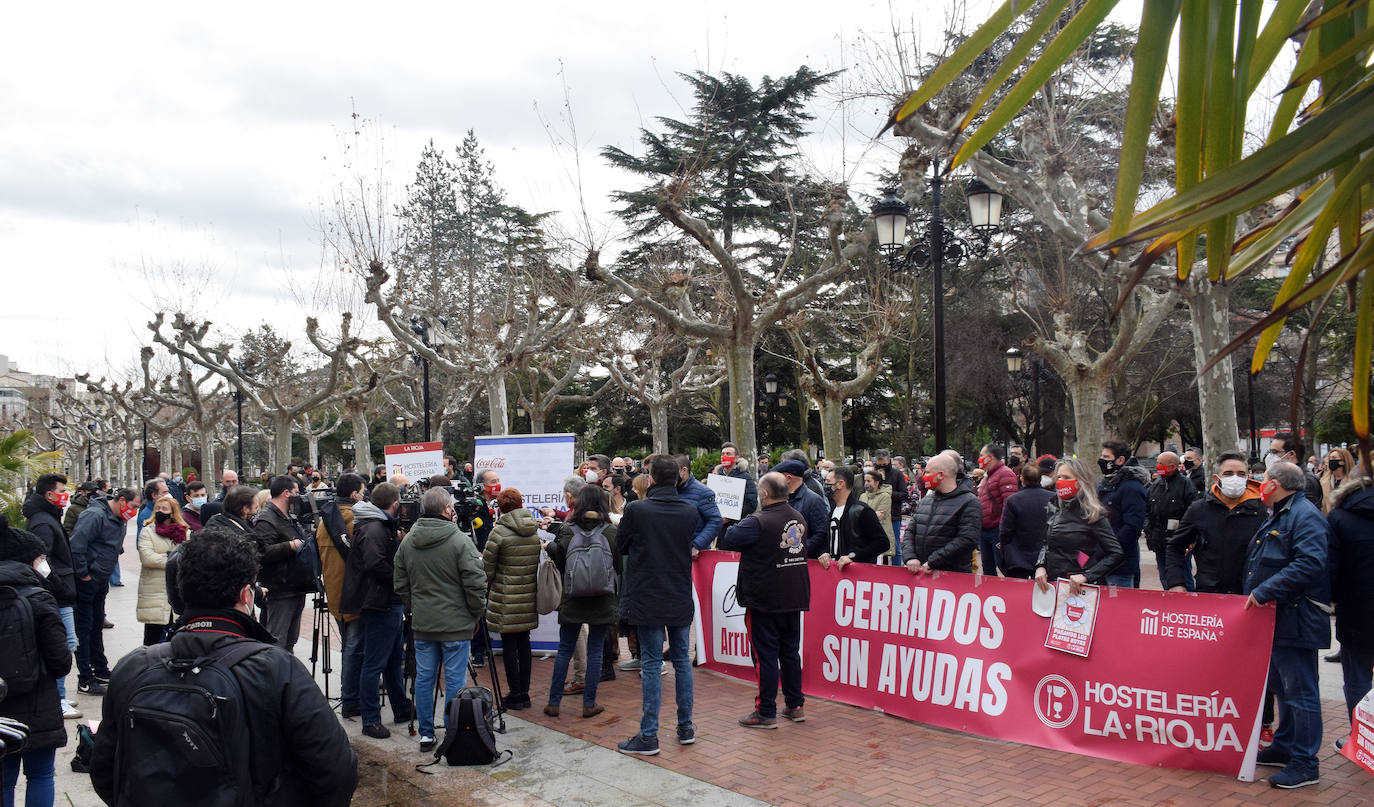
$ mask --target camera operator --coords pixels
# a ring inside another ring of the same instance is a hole
[[[279,646],[291,653],[299,636],[300,622],[307,592],[315,590],[315,581],[302,579],[303,575],[296,571],[295,554],[305,543],[305,537],[288,514],[291,510],[291,499],[298,495],[298,482],[293,476],[283,475],[272,478],[268,488],[271,498],[254,517],[254,529],[262,560],[258,581],[269,590],[261,613],[263,625],[276,637]]]
[[[400,544],[396,517],[400,503],[400,490],[395,486],[384,481],[373,488],[371,501],[353,504],[353,546],[348,555],[341,595],[340,611],[345,614],[358,614],[362,633],[362,661],[358,685],[359,702],[364,735],[377,739],[389,738],[390,732],[381,722],[377,681],[380,674],[385,682],[395,723],[403,723],[411,718],[412,707],[405,694],[402,672],[404,606],[394,590],[394,558]]]
[[[325,518],[321,518],[317,526],[316,539],[320,554],[322,574],[327,606],[338,627],[342,642],[341,717],[348,718],[360,715],[359,698],[357,690],[362,658],[362,630],[357,614],[344,614],[341,610],[341,599],[346,569],[346,558],[327,527]],[[360,474],[346,472],[336,481],[335,502],[344,526],[344,531],[350,540],[354,533],[354,520],[353,507],[362,501],[365,480]]]

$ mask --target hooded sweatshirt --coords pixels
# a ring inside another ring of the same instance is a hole
[[[1178,528],[1166,539],[1166,579],[1160,582],[1167,588],[1184,585],[1187,577],[1186,565],[1190,556],[1196,563],[1196,591],[1206,593],[1241,594],[1248,546],[1255,533],[1268,517],[1267,508],[1261,503],[1259,493],[1260,483],[1251,480],[1239,500],[1233,502],[1221,496],[1219,485],[1214,484],[1202,499],[1194,501],[1181,517]]]
[[[486,605],[486,578],[482,560],[471,537],[447,519],[426,515],[419,518],[406,536],[395,556],[393,578],[395,592],[412,612],[412,624],[415,638],[425,641],[447,642],[470,640]],[[366,514],[361,505],[354,505],[355,523]]]

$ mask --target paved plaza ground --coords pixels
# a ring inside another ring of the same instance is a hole
[[[674,710],[672,672],[664,679],[662,754],[646,760],[619,755],[614,744],[637,731],[640,702],[638,674],[620,672],[616,681],[602,684],[598,700],[607,710],[593,719],[580,719],[580,697],[569,697],[561,718],[548,718],[539,711],[552,670],[552,660],[535,660],[534,709],[510,714],[500,746],[515,751],[512,760],[492,769],[430,768],[432,775],[415,771],[415,765],[427,760],[401,725],[383,742],[362,737],[358,720],[343,720],[359,757],[361,786],[353,803],[361,807],[418,807],[422,805],[654,805],[727,807],[764,804],[857,807],[861,805],[1081,805],[1085,807],[1151,805],[1229,807],[1276,805],[1296,807],[1374,805],[1374,778],[1333,752],[1330,741],[1349,730],[1340,695],[1340,665],[1321,663],[1325,726],[1320,785],[1293,791],[1277,791],[1262,780],[1247,784],[1223,775],[1131,765],[967,735],[819,699],[808,699],[805,724],[784,723],[774,732],[739,727],[735,721],[752,708],[753,686],[710,672],[696,670],[695,716],[698,741],[684,748],[673,741]],[[105,633],[112,660],[139,644],[143,633],[133,617],[138,569],[131,539],[123,559],[126,587],[111,589],[109,612],[117,627]],[[99,806],[86,776],[70,772],[71,744],[58,753],[58,804],[79,807]],[[308,660],[311,646],[307,611],[297,655]],[[100,698],[78,697],[87,718],[98,717]],[[1147,587],[1157,587],[1151,554],[1142,551]]]

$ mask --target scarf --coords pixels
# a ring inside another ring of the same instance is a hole
[[[188,536],[188,532],[187,527],[174,521],[168,521],[163,523],[155,524],[155,533],[171,540],[174,545],[178,545],[186,540]]]

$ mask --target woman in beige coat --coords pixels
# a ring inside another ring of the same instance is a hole
[[[498,494],[496,501],[500,515],[484,547],[483,562],[490,588],[486,621],[487,630],[501,635],[508,693],[504,700],[506,708],[514,710],[529,708],[531,704],[529,693],[532,657],[530,636],[539,621],[536,603],[536,580],[542,544],[537,534],[537,524],[531,511],[524,507],[522,493],[509,487]]]
[[[160,643],[172,619],[172,610],[167,596],[165,567],[168,554],[178,545],[186,540],[190,530],[180,514],[180,509],[172,497],[164,495],[156,501],[152,515],[145,521],[139,533],[137,544],[141,565],[137,604],[137,620],[144,625],[144,646]]]
[[[860,501],[874,510],[877,514],[880,521],[889,540],[889,551],[883,555],[888,558],[895,554],[896,549],[892,527],[892,488],[885,484],[884,475],[880,470],[869,470],[864,473],[863,483],[864,489],[860,496]]]

